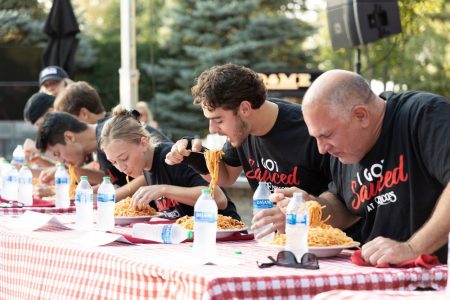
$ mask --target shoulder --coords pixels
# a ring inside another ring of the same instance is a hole
[[[427,92],[413,91],[408,91],[410,92],[398,93],[386,92],[381,94],[380,97],[386,100],[389,106],[405,111],[416,111],[431,110],[438,107],[450,105],[450,101],[446,98],[442,96],[435,94]]]

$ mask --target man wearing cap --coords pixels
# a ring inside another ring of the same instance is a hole
[[[44,115],[48,112],[53,111],[53,104],[55,100],[54,96],[42,92],[38,92],[33,94],[26,103],[23,112],[25,122],[29,122],[38,129],[43,120]]]
[[[48,66],[43,69],[40,73],[39,78],[39,84],[41,91],[51,95],[56,96],[67,86],[67,84],[71,82],[65,70],[58,66]]]

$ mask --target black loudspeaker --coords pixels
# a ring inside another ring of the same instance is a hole
[[[397,1],[393,0],[376,1],[366,0],[327,0],[327,11],[328,27],[332,44],[334,50],[356,46],[372,42],[390,35],[396,34],[401,32],[401,27],[399,11]]]

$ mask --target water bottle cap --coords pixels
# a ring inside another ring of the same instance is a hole
[[[260,180],[259,185],[265,185],[268,184],[264,181],[261,181]]]
[[[81,175],[80,180],[88,180],[88,176],[82,176]]]
[[[104,176],[103,179],[104,181],[109,182],[110,182],[110,177],[108,176]]]
[[[212,191],[208,188],[204,188],[206,189],[202,189],[201,192],[203,194],[207,193],[208,194],[212,193],[210,192]]]
[[[58,165],[60,167],[65,167],[65,164],[61,162],[59,162]]]
[[[22,167],[28,168],[28,164],[27,163],[23,163],[25,164],[22,164]]]

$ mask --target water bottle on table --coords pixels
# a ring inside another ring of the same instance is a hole
[[[203,264],[212,262],[215,260],[216,252],[216,240],[217,228],[218,208],[216,203],[211,196],[211,192],[210,189],[202,189],[201,194],[194,207],[194,230],[193,251],[193,255],[197,263]]]
[[[76,191],[75,201],[76,209],[76,225],[77,229],[82,230],[93,230],[93,191],[91,186],[88,181],[88,176],[81,176],[80,181],[77,186]]]
[[[70,205],[70,177],[63,163],[59,163],[55,175],[55,195],[56,193],[55,207],[60,208],[68,208]]]
[[[296,192],[293,196],[288,205],[286,209],[286,242],[285,249],[294,253],[296,257],[297,261],[301,262],[301,258],[304,253],[308,252],[308,232],[309,228],[308,215],[308,211],[301,192]]]
[[[8,163],[4,168],[3,173],[4,173],[3,178],[3,187],[2,196],[5,200],[16,201],[18,200],[18,172],[16,168],[12,165]]]
[[[97,220],[97,228],[102,231],[106,231],[113,230],[115,225],[114,212],[116,196],[115,195],[115,189],[113,185],[110,180],[110,177],[106,176],[107,177],[103,177],[103,181],[99,187],[97,194],[97,213],[98,211]]]
[[[19,167],[24,163],[25,157],[25,153],[23,148],[22,145],[17,145],[14,151],[13,152],[13,160],[18,166]]]
[[[145,239],[167,244],[178,244],[185,240],[189,237],[189,232],[185,228],[180,225],[176,224],[154,224],[156,225],[142,223],[138,223],[133,226],[132,236],[136,238]]]
[[[27,164],[23,164],[19,172],[18,173],[18,201],[22,203],[26,206],[32,206],[33,204],[33,196],[32,173]]]
[[[253,216],[262,211],[266,209],[273,208],[273,204],[269,198],[271,193],[268,187],[266,182],[260,181],[258,186],[254,193],[253,198]],[[253,231],[255,236],[273,225],[274,224],[270,223],[263,227]],[[268,235],[257,241],[268,241],[274,238],[274,233]]]

